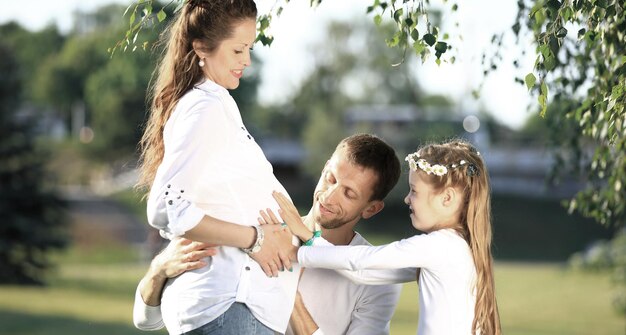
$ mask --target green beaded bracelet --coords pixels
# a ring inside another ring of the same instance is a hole
[[[302,245],[307,246],[312,246],[313,244],[314,239],[321,236],[321,231],[317,230],[315,231],[313,231],[313,236]]]

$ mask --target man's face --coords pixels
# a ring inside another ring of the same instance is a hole
[[[312,214],[316,222],[326,229],[335,229],[350,223],[356,223],[361,217],[368,218],[377,213],[369,211],[375,203],[380,203],[380,200],[369,201],[378,177],[374,171],[351,163],[346,157],[346,147],[337,149],[323,170],[315,190]]]

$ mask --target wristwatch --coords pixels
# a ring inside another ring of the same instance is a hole
[[[249,248],[242,248],[243,251],[248,254],[251,254],[259,252],[263,243],[264,239],[264,232],[260,225],[255,225],[257,226],[252,226],[255,228],[256,232],[256,239],[252,246]]]

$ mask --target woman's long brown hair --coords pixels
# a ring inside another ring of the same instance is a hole
[[[192,46],[193,41],[200,41],[203,46],[203,50],[210,53],[217,49],[222,41],[230,37],[237,23],[249,19],[255,20],[257,13],[256,5],[253,0],[193,0],[186,3],[161,35],[159,44],[164,46],[164,53],[154,73],[148,97],[151,101],[150,112],[143,136],[140,142],[139,180],[136,187],[144,191],[149,189],[155,177],[157,169],[164,157],[164,151],[163,131],[166,123],[179,100],[203,78],[202,68],[198,65],[199,59]]]

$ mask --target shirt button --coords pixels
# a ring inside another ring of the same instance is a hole
[[[246,271],[249,271],[250,269],[249,265],[248,267],[247,265],[245,268]]]

